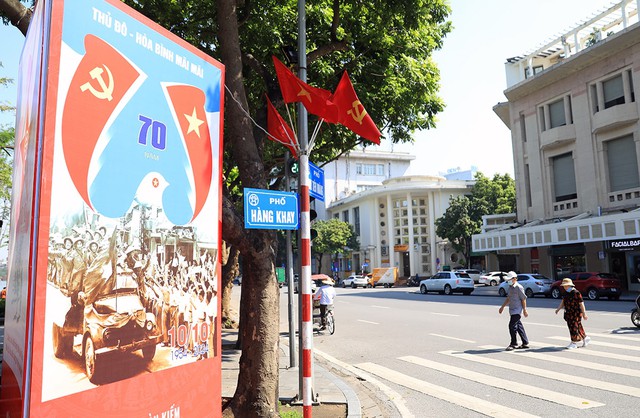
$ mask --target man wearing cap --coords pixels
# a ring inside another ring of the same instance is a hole
[[[528,318],[528,313],[526,307],[526,297],[523,286],[517,283],[517,276],[515,272],[510,271],[506,279],[509,284],[509,289],[506,299],[500,308],[499,313],[501,314],[506,306],[509,305],[510,320],[509,325],[509,329],[511,341],[506,350],[509,351],[516,349],[527,349],[529,341],[526,334],[524,327],[521,321],[521,314]],[[520,346],[517,345],[517,336],[518,334],[523,342]]]
[[[576,290],[572,280],[568,278],[564,278],[560,285],[564,288],[565,293],[561,302],[555,312],[557,314],[560,310],[564,308],[564,318],[567,323],[569,329],[571,341],[566,349],[575,349],[579,346],[576,344],[582,341],[582,347],[588,346],[591,338],[587,336],[582,325],[581,320],[583,318],[587,320],[586,310],[582,296],[579,291]]]
[[[316,292],[313,298],[315,300],[319,300],[320,302],[321,328],[322,330],[326,328],[326,316],[327,306],[332,305],[336,295],[336,291],[333,287],[333,280],[327,276],[322,282],[322,286],[316,290]]]

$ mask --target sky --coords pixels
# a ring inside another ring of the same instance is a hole
[[[409,152],[417,156],[407,174],[439,174],[455,168],[466,170],[474,166],[487,176],[508,173],[513,177],[514,169],[510,132],[492,109],[496,103],[507,101],[503,93],[506,87],[505,64],[507,58],[524,54],[536,49],[550,39],[586,20],[615,2],[608,0],[540,0],[533,1],[516,0],[451,0],[453,31],[446,38],[442,49],[433,55],[441,73],[440,94],[447,108],[438,115],[436,128],[415,133],[415,144],[395,145],[394,150]],[[0,60],[5,68],[0,68],[0,75],[16,79],[18,74],[18,63],[24,38],[16,28],[0,25]],[[11,88],[0,87],[0,102],[16,104],[15,85]],[[15,120],[9,115],[0,115],[0,124],[12,124]],[[381,149],[390,150],[390,144],[382,144]]]

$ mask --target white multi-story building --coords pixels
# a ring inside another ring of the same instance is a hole
[[[353,225],[360,242],[360,249],[333,260],[333,268],[338,270],[341,278],[352,272],[369,271],[376,267],[398,266],[399,275],[407,277],[417,274],[424,276],[430,276],[446,264],[455,267],[465,265],[465,260],[451,249],[450,243],[436,236],[434,221],[443,215],[449,205],[449,198],[469,194],[474,182],[469,180],[447,180],[442,176],[405,176],[386,179],[380,186],[360,192],[336,201],[327,208],[329,216],[348,222]]]
[[[409,168],[411,161],[415,160],[415,156],[405,152],[380,151],[369,148],[362,148],[350,152],[338,159],[322,167],[324,171],[325,189],[325,200],[323,205],[315,203],[315,209],[319,219],[328,219],[326,208],[338,200],[343,199],[354,194],[379,186],[387,179],[404,175]]]
[[[597,15],[531,53],[506,60],[508,102],[496,105],[493,109],[511,130],[514,157],[517,200],[517,224],[486,231],[473,237],[473,250],[499,254],[504,251],[517,251],[519,271],[538,271],[551,277],[566,271],[605,271],[618,274],[625,288],[640,291],[640,284],[636,280],[640,275],[640,175],[638,157],[640,153],[640,110],[635,92],[640,84],[640,24],[638,20],[638,1],[625,0],[616,3]]]

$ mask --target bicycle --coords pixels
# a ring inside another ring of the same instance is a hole
[[[313,323],[314,331],[319,333],[323,330],[322,327],[322,319],[320,313],[320,303],[316,300],[313,304]],[[333,304],[327,306],[326,315],[326,329],[330,335],[333,335],[335,331],[335,320],[333,312],[334,306]]]

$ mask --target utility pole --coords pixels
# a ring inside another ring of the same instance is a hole
[[[287,266],[286,270],[286,274],[288,286],[288,305],[289,335],[290,367],[297,367],[296,356],[295,318],[293,301],[294,287],[293,259],[292,248],[292,239],[291,230],[286,230],[286,262]],[[285,183],[287,192],[291,192],[291,181],[288,165],[285,170]],[[290,156],[288,150],[285,154],[285,162],[288,164]]]
[[[311,278],[310,216],[310,209],[309,188],[310,184],[309,171],[309,151],[307,113],[302,103],[298,103],[298,137],[300,148],[300,158],[299,189],[301,205],[300,212],[300,238],[301,271],[300,278],[301,308],[302,320],[300,325],[302,338],[302,385],[303,417],[312,418],[313,364],[313,334],[312,311]],[[306,25],[305,0],[298,0],[298,33],[299,79],[306,83]]]

